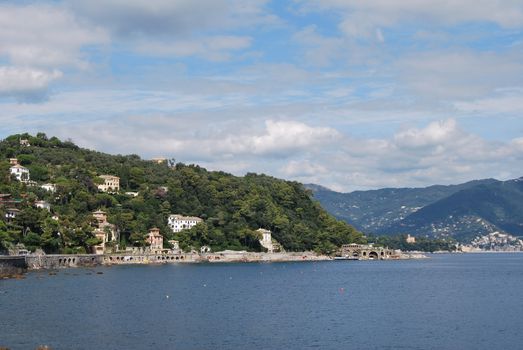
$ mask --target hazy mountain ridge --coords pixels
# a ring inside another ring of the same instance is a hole
[[[460,240],[468,241],[477,236],[496,231],[501,231],[523,236],[523,178],[513,180],[501,181],[490,179],[472,181],[457,185],[437,185],[424,188],[405,188],[393,189],[389,188],[369,191],[357,191],[350,193],[340,193],[319,187],[306,185],[312,191],[315,198],[333,215],[353,225],[364,232],[381,234],[408,233],[416,235],[443,236],[452,236]]]

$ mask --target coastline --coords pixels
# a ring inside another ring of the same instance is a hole
[[[25,272],[35,270],[54,270],[70,268],[122,265],[136,265],[145,264],[156,265],[160,264],[235,263],[286,262],[338,261],[335,257],[308,252],[263,253],[259,252],[233,251],[224,251],[212,253],[179,253],[157,254],[148,253],[138,254],[127,254],[123,253],[105,254],[59,255],[52,254],[46,255],[8,256],[2,258],[2,271],[0,271],[0,278],[18,278]],[[402,252],[397,258],[384,260],[404,260],[429,258],[424,254],[415,253],[415,254]]]

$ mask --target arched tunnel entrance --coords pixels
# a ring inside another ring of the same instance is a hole
[[[369,259],[378,259],[378,253],[374,251],[369,252],[369,256],[368,254]]]

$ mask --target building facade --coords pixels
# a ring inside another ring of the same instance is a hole
[[[190,229],[191,228],[197,224],[204,221],[200,217],[195,217],[185,216],[177,214],[173,214],[169,216],[168,221],[168,225],[171,229],[172,231],[176,233],[186,229]]]
[[[40,187],[45,190],[49,192],[55,192],[56,190],[56,186],[55,184],[47,183],[40,186]]]
[[[376,260],[397,259],[400,257],[399,253],[391,249],[384,247],[373,246],[372,244],[356,244],[346,244],[342,246],[339,252],[339,256],[346,258],[349,258],[357,260]]]
[[[259,241],[262,247],[266,248],[269,253],[270,253],[274,252],[274,248],[272,240],[272,234],[270,230],[266,230],[266,229],[261,228],[257,230],[256,231],[261,235],[261,239]]]
[[[95,226],[94,235],[102,242],[93,247],[95,254],[103,254],[109,252],[109,246],[107,243],[116,241],[118,237],[117,236],[115,226],[107,221],[107,213],[101,210],[93,212],[93,216],[95,219]]]
[[[98,189],[103,192],[111,193],[115,193],[119,191],[120,187],[120,183],[119,185],[120,178],[116,176],[110,175],[100,175],[99,177],[103,179],[105,183],[98,185]]]
[[[157,228],[154,228],[150,229],[146,239],[149,244],[149,249],[155,252],[160,251],[163,249],[163,237],[160,233],[160,230]]]
[[[38,201],[37,200],[34,204],[36,208],[45,209],[48,211],[52,210],[51,209],[51,205],[47,202],[42,200]]]
[[[30,173],[28,169],[23,166],[19,164],[16,164],[10,167],[10,174],[15,176],[15,178],[19,181],[24,182],[28,182],[30,179]]]
[[[410,235],[409,233],[406,238],[406,243],[412,244],[416,243],[416,239],[415,237]]]

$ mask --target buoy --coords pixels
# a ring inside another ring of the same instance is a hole
[[[169,295],[166,295],[167,300],[169,297]]]

